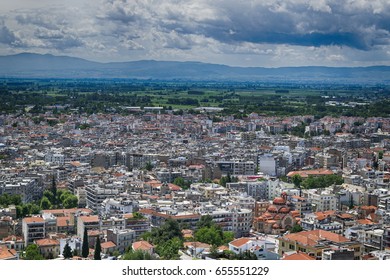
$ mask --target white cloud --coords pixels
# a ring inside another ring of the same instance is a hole
[[[218,0],[211,1],[207,0],[107,0],[89,1],[85,0],[62,2],[56,0],[32,1],[21,0],[14,4],[8,3],[0,8],[0,42],[1,54],[12,47],[15,50],[75,54],[97,60],[105,60],[109,58],[114,60],[147,59],[197,60],[229,64],[258,66],[315,64],[338,65],[378,63],[380,57],[385,63],[389,63],[387,51],[390,44],[390,2],[386,0]]]

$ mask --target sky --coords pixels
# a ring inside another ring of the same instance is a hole
[[[268,67],[321,65],[322,66],[357,66],[390,65],[390,0],[210,0],[38,0],[1,0],[0,9],[0,55],[6,55],[27,52],[46,54],[74,56],[98,62],[148,60],[197,61],[235,66]]]

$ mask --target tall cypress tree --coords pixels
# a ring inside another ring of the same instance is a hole
[[[85,227],[84,232],[82,248],[82,256],[83,258],[87,258],[89,254],[89,250],[88,239],[87,229]]]
[[[97,237],[95,247],[94,256],[94,260],[101,260],[101,248],[100,239],[101,238]]]
[[[55,205],[57,204],[57,191],[56,180],[54,174],[53,174],[52,178],[52,182],[51,191],[53,194],[53,199],[52,204]]]
[[[67,242],[63,250],[63,256],[65,259],[69,259],[73,257],[73,253],[71,248],[70,247],[68,243]]]

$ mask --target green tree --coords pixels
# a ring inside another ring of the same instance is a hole
[[[141,250],[132,250],[130,246],[130,250],[129,250],[124,254],[122,259],[125,260],[151,260],[155,258],[149,253],[149,252]]]
[[[379,151],[378,154],[378,159],[383,159],[384,152],[383,151]]]
[[[224,231],[223,234],[223,244],[227,244],[234,240],[235,237],[234,232],[230,231]]]
[[[21,205],[17,205],[16,208],[16,212],[17,218],[22,218],[23,216],[22,206]]]
[[[183,188],[184,189],[188,189],[190,187],[191,183],[192,182],[188,181],[181,177],[177,177],[173,182],[173,184],[177,185]]]
[[[9,199],[9,200],[10,203],[8,204],[12,204],[16,206],[16,205],[20,205],[22,204],[21,195],[11,195]]]
[[[203,215],[197,223],[197,229],[200,229],[206,227],[211,227],[215,225],[215,223],[210,215]]]
[[[29,215],[30,214],[30,210],[27,204],[23,204],[22,207],[22,217],[25,217]]]
[[[150,236],[152,243],[158,245],[166,242],[176,237],[182,240],[183,238],[179,223],[175,220],[171,219],[167,219],[163,225],[161,227],[157,228],[153,228]]]
[[[153,168],[153,166],[151,162],[150,161],[146,163],[145,168],[147,171],[151,171]]]
[[[292,227],[291,232],[291,233],[295,233],[303,231],[303,228],[298,224],[296,224]]]
[[[84,230],[83,240],[82,247],[82,256],[83,258],[87,258],[89,254],[89,250],[88,237],[87,229],[85,227]]]
[[[325,188],[331,186],[332,184],[341,185],[344,181],[345,180],[341,176],[334,174],[330,174],[332,175],[327,175],[316,177],[315,177],[311,175],[302,182],[302,187],[307,188],[305,189],[320,188]]]
[[[136,220],[140,220],[145,218],[141,213],[137,212],[133,212],[132,215],[133,213],[133,219]]]
[[[156,247],[156,251],[162,260],[176,260],[180,257],[178,253],[179,249],[183,246],[183,242],[180,238],[176,237],[173,238],[165,242],[161,243]]]
[[[296,174],[294,174],[291,179],[293,183],[296,188],[300,188],[301,182],[302,184],[303,178],[300,176],[302,175]]]
[[[197,241],[213,245],[219,246],[224,243],[223,242],[223,235],[221,230],[216,228],[217,227],[214,226],[210,227],[204,227],[196,231],[195,236],[195,238]]]
[[[78,200],[77,196],[70,194],[72,195],[67,196],[63,202],[63,207],[67,209],[74,208],[78,206]]]
[[[96,240],[94,254],[94,260],[101,260],[101,246],[100,239],[99,236]]]
[[[49,199],[45,196],[41,199],[40,208],[44,210],[51,209],[52,205]]]
[[[28,260],[42,260],[44,259],[42,255],[40,253],[38,245],[34,244],[31,244],[27,246],[26,251],[25,259]]]
[[[35,215],[40,213],[41,209],[38,205],[34,204],[31,204],[30,213],[31,214]]]
[[[66,245],[64,247],[63,252],[63,256],[65,259],[69,259],[73,257],[73,253],[71,248],[70,247],[68,243],[66,243]]]
[[[237,259],[242,260],[258,260],[257,255],[252,252],[248,250],[247,251],[243,251],[245,252],[239,254]]]
[[[58,204],[57,203],[57,188],[55,176],[53,174],[52,178],[52,182],[51,189],[50,189],[53,195],[53,201],[50,202],[54,205]]]
[[[45,197],[52,203],[54,201],[54,197],[53,193],[49,190],[45,190],[43,193],[43,197]]]

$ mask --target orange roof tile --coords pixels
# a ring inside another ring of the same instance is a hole
[[[63,216],[67,216],[71,214],[74,214],[79,211],[82,212],[89,214],[93,212],[91,209],[83,208],[73,208],[69,209],[58,209],[46,210],[42,210],[43,213],[50,213],[56,216],[63,215]]]
[[[329,216],[333,216],[335,213],[335,211],[331,210],[327,211],[322,211],[313,213],[315,214],[317,219],[319,220],[323,220],[329,217]]]
[[[301,176],[302,178],[306,178],[310,176],[309,175],[317,176],[326,175],[330,175],[334,174],[333,171],[332,171],[328,169],[317,169],[313,170],[306,170],[296,171],[292,171],[287,174],[287,177],[291,177],[297,174]]]
[[[368,219],[360,219],[356,221],[358,224],[373,224],[375,223]]]
[[[101,248],[103,249],[107,249],[116,247],[116,244],[114,242],[110,241],[106,242],[101,243]]]
[[[338,215],[337,216],[343,219],[350,219],[354,217],[352,214],[347,213],[343,213]]]
[[[27,217],[29,218],[24,218],[23,221],[24,222],[28,224],[33,223],[44,223],[44,219],[41,217]]]
[[[35,242],[39,247],[48,246],[59,246],[60,244],[61,243],[57,240],[46,238],[44,239],[35,240]]]
[[[299,252],[289,255],[287,255],[282,258],[282,260],[315,260],[315,258],[305,253]]]
[[[58,217],[57,220],[57,227],[64,227],[68,226],[73,225],[75,224],[71,224],[71,222],[69,217]]]
[[[93,223],[91,222],[98,223],[99,221],[99,217],[97,215],[94,215],[90,216],[81,216],[79,217],[81,220],[82,221],[85,223]]]
[[[170,190],[173,191],[179,191],[183,189],[179,186],[171,183],[168,184]]]
[[[311,231],[304,231],[297,233],[288,234],[282,237],[281,240],[286,239],[284,240],[288,240],[295,241],[304,245],[314,246],[314,245],[318,244],[319,241],[324,239],[338,243],[346,242],[350,240],[341,235],[334,233],[322,230],[313,230]]]
[[[8,249],[7,246],[4,246],[0,245],[0,260],[4,260],[14,258],[17,254],[16,250],[12,249]]]
[[[249,238],[238,238],[240,239],[236,239],[230,242],[229,244],[231,244],[231,245],[236,247],[240,247],[249,242],[250,241],[252,240]]]
[[[132,248],[135,250],[142,250],[146,251],[151,249],[155,247],[154,246],[148,242],[146,241],[137,241],[132,244]]]
[[[16,241],[23,242],[24,240],[24,238],[20,236],[13,235],[9,235],[11,236],[4,237],[2,241],[5,242]]]

